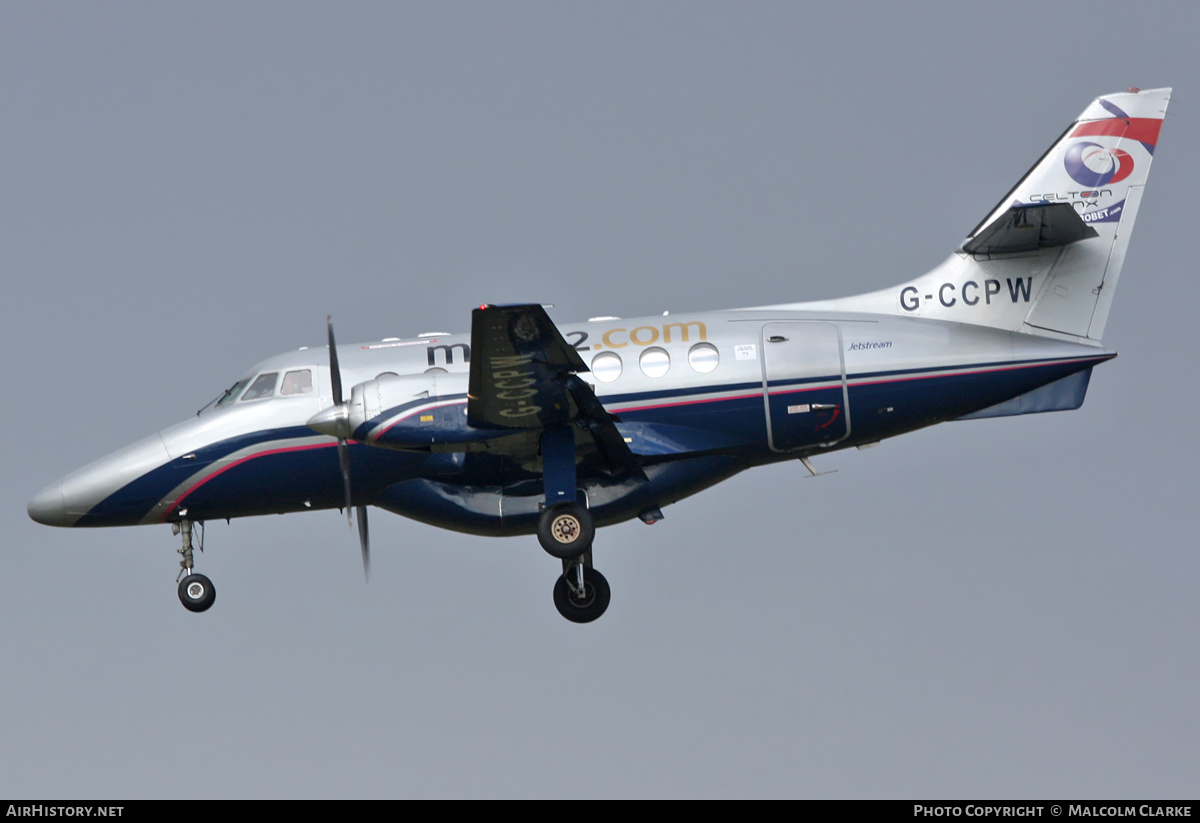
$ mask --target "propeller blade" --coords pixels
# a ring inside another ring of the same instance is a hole
[[[353,507],[351,491],[350,459],[347,438],[339,434],[337,444],[340,470],[342,475],[345,498],[345,509],[349,528],[353,527],[355,508],[358,516],[358,526],[365,578],[369,581],[369,542],[366,506]],[[332,393],[335,406],[341,415],[345,414],[346,407],[331,315],[327,315],[327,327]],[[341,420],[339,425],[346,427],[345,421]]]
[[[334,407],[344,413],[344,398],[342,390],[342,383],[331,315],[327,315],[327,323],[328,345]],[[340,468],[343,480],[345,496],[345,509],[349,527],[353,526],[349,452],[346,437],[339,433],[337,444]]]
[[[335,404],[341,404],[344,399],[342,391],[342,384],[332,323],[331,315],[327,315],[328,344],[329,352],[333,399]]]
[[[361,505],[356,507],[358,526],[364,573],[364,579],[369,583],[370,569],[370,556],[367,506]]]
[[[349,449],[345,439],[339,438],[337,447],[341,472],[343,481],[345,496],[345,508],[348,521],[348,527],[353,527]]]

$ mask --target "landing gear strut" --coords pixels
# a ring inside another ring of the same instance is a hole
[[[591,566],[591,552],[587,551],[576,560],[563,560],[563,574],[556,580],[553,591],[553,598],[556,607],[562,616],[575,623],[586,623],[594,621],[604,614],[610,602],[611,592],[606,578]]]
[[[183,606],[193,612],[202,612],[211,607],[215,599],[215,589],[211,581],[204,575],[193,572],[193,521],[184,519],[172,525],[173,533],[182,535],[182,547],[176,551],[182,556],[178,595]],[[201,522],[199,531],[201,536],[200,548],[203,552],[203,526]]]
[[[608,607],[611,595],[609,586],[603,575],[593,569],[591,547],[595,532],[594,520],[587,506],[579,502],[576,466],[575,429],[570,425],[565,424],[546,429],[541,438],[541,452],[545,497],[537,528],[539,542],[545,551],[562,561],[563,572],[554,585],[553,596],[555,606],[566,619],[576,623],[589,623],[600,617]]]
[[[589,623],[600,617],[609,605],[611,594],[607,579],[593,568],[591,547],[595,532],[593,520],[587,507],[577,502],[561,502],[546,507],[539,517],[537,533],[540,544],[548,553],[562,561],[563,574],[555,581],[553,592],[555,606],[563,617],[575,623]]]

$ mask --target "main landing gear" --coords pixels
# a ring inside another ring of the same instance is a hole
[[[193,612],[202,612],[211,607],[215,599],[215,589],[210,579],[204,575],[193,572],[193,521],[184,519],[172,525],[173,532],[182,536],[182,547],[176,551],[183,557],[180,563],[181,568],[178,589],[178,595],[184,607]],[[203,551],[203,522],[198,530],[200,534],[200,550]]]
[[[544,550],[558,559],[569,560],[579,557],[590,548],[595,532],[593,521],[587,508],[578,502],[563,502],[544,508],[539,518],[537,532],[539,542]]]
[[[537,533],[539,542],[548,553],[562,561],[563,574],[556,580],[553,590],[553,600],[560,614],[568,620],[577,623],[587,623],[598,619],[608,608],[611,596],[609,584],[603,575],[592,567],[591,545],[596,530],[590,513],[586,507],[576,502],[565,502],[546,507],[539,518]]]
[[[611,594],[609,585],[605,577],[591,566],[591,555],[590,551],[575,561],[563,561],[563,574],[556,580],[553,591],[554,603],[560,614],[568,620],[577,623],[586,623],[594,621],[604,614],[609,605]]]
[[[546,429],[541,438],[541,455],[546,498],[537,525],[538,540],[545,551],[562,562],[563,572],[554,585],[553,597],[556,608],[566,619],[576,623],[588,623],[600,617],[609,605],[611,593],[606,578],[592,568],[592,542],[596,531],[589,508],[578,500],[574,427],[566,424]]]

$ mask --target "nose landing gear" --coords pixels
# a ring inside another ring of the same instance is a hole
[[[182,556],[178,595],[184,607],[193,612],[203,612],[211,607],[215,599],[215,588],[210,579],[204,575],[193,572],[193,521],[184,519],[172,525],[173,532],[182,536],[182,547],[176,551]],[[203,523],[200,523],[200,550],[203,551]]]

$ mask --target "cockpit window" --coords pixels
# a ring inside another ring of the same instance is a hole
[[[280,396],[286,396],[309,393],[313,392],[313,383],[311,369],[290,371],[285,374],[280,391]]]
[[[234,402],[249,382],[251,378],[246,378],[237,382],[224,393],[216,403],[217,407],[225,406]]]
[[[262,374],[255,378],[253,382],[240,399],[243,401],[266,398],[273,395],[275,386],[278,376],[278,372],[271,372]]]

